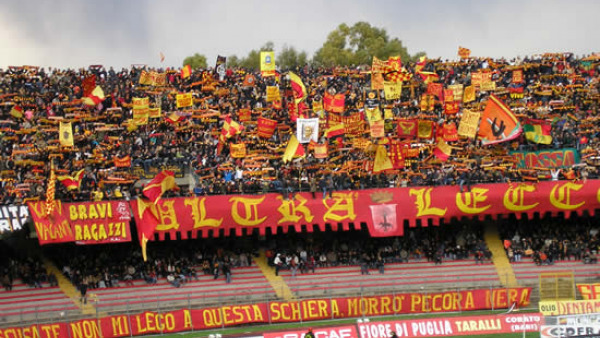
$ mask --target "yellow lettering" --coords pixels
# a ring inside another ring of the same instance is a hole
[[[258,219],[258,206],[264,201],[265,197],[259,198],[232,197],[228,201],[233,203],[231,210],[231,214],[233,219],[237,224],[247,226],[254,226],[263,223],[267,218],[266,216]],[[244,208],[243,217],[239,211],[239,206],[240,202]]]
[[[79,217],[79,219],[84,220],[86,220],[88,218],[86,213],[86,209],[85,205],[79,204],[81,205],[77,205],[78,209]]]
[[[278,208],[278,212],[283,216],[278,220],[278,224],[284,223],[286,222],[297,223],[304,219],[308,222],[312,221],[314,217],[309,209],[305,205],[307,201],[305,198],[300,195],[296,195],[294,200],[289,201],[284,199],[280,196],[276,197],[281,201],[281,205]],[[295,203],[296,199],[299,203]]]
[[[262,312],[259,306],[257,305],[252,305],[253,311],[254,309],[254,314],[253,319],[249,316],[248,315],[248,320],[253,320],[256,322],[262,322],[264,321]]]
[[[573,210],[578,208],[584,205],[586,201],[576,204],[571,204],[571,191],[578,191],[584,186],[581,184],[577,184],[570,182],[562,184],[558,184],[553,187],[550,194],[550,200],[551,204],[557,208],[564,210]]]
[[[183,310],[184,318],[184,327],[186,328],[190,328],[192,327],[191,314],[189,310]]]
[[[95,204],[90,204],[88,213],[89,219],[98,219],[99,217],[98,211]],[[97,206],[100,207],[100,205]]]
[[[328,200],[323,200],[323,204],[327,210],[323,217],[324,222],[331,221],[340,222],[344,220],[348,220],[353,221],[356,217],[354,206],[354,201],[357,197],[357,193],[336,193],[338,192],[332,194],[333,199],[333,203],[331,206],[328,204]]]
[[[509,186],[504,195],[503,202],[504,206],[509,210],[514,211],[526,211],[535,207],[540,204],[537,202],[533,204],[525,205],[524,192],[533,192],[537,189],[535,186],[528,184],[519,184],[515,186]]]
[[[443,209],[431,206],[431,193],[434,188],[423,188],[419,189],[409,189],[409,196],[416,196],[415,205],[417,208],[417,217],[424,216],[444,216],[447,211],[447,207]]]
[[[456,205],[462,212],[470,214],[477,214],[485,211],[491,207],[491,205],[479,206],[478,208],[478,204],[486,201],[488,196],[484,195],[489,191],[489,189],[479,188],[472,188],[471,192],[461,193],[456,193]]]
[[[184,200],[184,204],[192,207],[192,217],[194,221],[194,229],[205,227],[218,227],[223,223],[223,218],[217,219],[210,218],[206,218],[206,211],[205,202],[206,198],[187,198]]]
[[[178,222],[174,207],[174,200],[165,200],[160,204],[156,205],[156,211],[158,215],[155,214],[160,221],[156,228],[157,231],[161,231],[174,230],[179,229],[180,225]]]
[[[69,214],[70,220],[74,221],[78,219],[78,216],[77,209],[76,205],[70,205],[69,208]]]

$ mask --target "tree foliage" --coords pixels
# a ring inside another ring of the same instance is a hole
[[[203,55],[198,53],[196,53],[192,56],[186,57],[183,62],[183,66],[190,65],[192,69],[206,69],[207,67],[207,61],[206,56]]]
[[[365,22],[358,22],[351,27],[345,24],[340,25],[328,35],[327,39],[321,48],[314,55],[313,62],[317,64],[329,67],[338,65],[343,66],[370,64],[374,56],[382,59],[386,59],[391,56],[400,55],[403,61],[414,60],[415,57],[411,57],[406,48],[398,38],[390,38],[385,29],[374,27]]]
[[[277,64],[283,69],[294,69],[306,65],[308,61],[308,57],[306,52],[302,51],[303,52],[298,52],[295,48],[290,46],[284,45],[281,52],[277,55],[276,60]]]
[[[400,56],[403,61],[415,61],[426,53],[419,52],[411,56],[399,38],[391,38],[385,29],[374,27],[366,22],[358,22],[351,26],[342,23],[335,29],[329,33],[327,39],[314,55],[311,61],[305,51],[298,52],[293,46],[284,45],[281,51],[277,54],[276,61],[279,68],[286,70],[303,66],[309,62],[317,66],[354,66],[371,64],[374,56],[384,60],[391,56]],[[227,61],[228,67],[242,67],[257,71],[260,67],[260,51],[275,51],[274,42],[268,41],[261,48],[252,50],[244,57],[239,58],[235,55],[229,56]],[[184,60],[184,65],[191,64],[193,68],[206,68],[206,57],[197,53]]]

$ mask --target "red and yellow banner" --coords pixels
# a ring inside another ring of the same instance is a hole
[[[176,97],[176,104],[177,108],[183,108],[193,106],[193,100],[192,93],[185,93],[183,94],[177,94]]]
[[[600,283],[584,284],[577,283],[577,287],[581,295],[584,300],[595,300],[600,299]]]
[[[74,241],[78,244],[99,244],[131,241],[131,235],[129,226],[130,218],[130,210],[126,201],[109,201],[74,203],[59,203],[51,215],[46,218],[45,202],[33,202],[28,204],[35,226],[40,245],[53,243],[70,242]]]
[[[262,138],[270,138],[273,134],[277,126],[277,122],[276,120],[268,119],[263,117],[259,117],[257,121],[257,135]]]
[[[97,338],[105,338],[170,333],[228,327],[254,323],[280,323],[356,317],[419,313],[432,313],[507,308],[514,304],[519,307],[529,306],[530,300],[531,288],[512,288],[510,289],[487,289],[430,293],[426,294],[410,293],[365,297],[328,298],[304,300],[289,302],[277,302],[231,305],[191,310],[179,310],[161,313],[145,312],[133,315],[116,315],[95,319],[85,319],[69,323],[51,324],[18,328],[0,329],[0,337]],[[527,323],[537,323],[539,314],[505,315],[506,316],[529,316]],[[524,320],[506,320],[507,324],[522,324]],[[488,316],[501,319],[503,316]],[[461,318],[454,318],[457,322]],[[358,337],[354,335],[347,337]]]
[[[513,184],[486,184],[474,185],[470,192],[460,192],[458,186],[420,187],[333,192],[333,198],[322,201],[312,199],[309,193],[298,193],[294,200],[283,200],[280,194],[191,197],[164,199],[149,207],[152,215],[158,219],[157,233],[162,240],[168,231],[174,239],[176,232],[200,232],[207,237],[212,229],[216,235],[222,228],[227,234],[234,230],[238,235],[258,229],[261,234],[269,228],[276,232],[278,227],[296,227],[299,232],[303,223],[311,233],[315,225],[324,230],[326,224],[332,224],[336,231],[340,222],[346,230],[351,226],[358,228],[363,223],[367,225],[372,236],[383,236],[386,231],[374,223],[370,206],[384,203],[398,205],[396,216],[401,225],[406,219],[411,226],[416,226],[417,221],[439,223],[440,219],[446,219],[467,217],[472,218],[497,217],[514,213],[519,219],[524,213],[532,217],[534,213],[544,214],[548,212],[555,214],[562,212],[568,217],[573,213],[592,212],[600,207],[600,203],[597,196],[600,191],[600,180],[587,180],[584,184],[567,181],[551,181],[534,184],[519,183]],[[150,221],[139,216],[137,201],[130,201],[138,225]]]
[[[117,167],[131,167],[131,156],[127,155],[127,156],[121,158],[115,157],[113,160],[114,166]]]

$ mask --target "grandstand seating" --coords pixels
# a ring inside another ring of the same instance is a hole
[[[51,287],[44,283],[42,288],[33,288],[23,283],[18,279],[14,281],[12,291],[0,291],[0,324],[3,322],[23,322],[34,319],[37,321],[47,321],[69,315],[69,313],[79,313],[80,309],[73,302],[59,287]]]
[[[579,283],[590,282],[598,282],[600,279],[600,267],[596,264],[585,264],[580,260],[576,261],[572,260],[556,261],[551,265],[545,265],[537,266],[530,257],[525,257],[519,262],[513,262],[512,265],[514,272],[520,285],[527,286],[536,286],[539,282],[539,277],[541,273],[564,272],[573,272],[575,281]]]

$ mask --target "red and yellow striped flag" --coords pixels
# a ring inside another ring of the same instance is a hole
[[[72,176],[65,175],[59,176],[58,175],[57,180],[61,182],[67,189],[68,190],[72,190],[79,189],[81,181],[83,177],[85,171],[86,170],[82,169],[78,171]]]
[[[55,195],[56,176],[54,168],[54,164],[52,160],[51,164],[50,179],[49,177],[46,193],[46,215],[49,216],[52,214],[56,206]]]
[[[181,71],[181,76],[184,80],[185,79],[191,76],[192,70],[190,65],[189,64],[185,66],[184,66]]]

